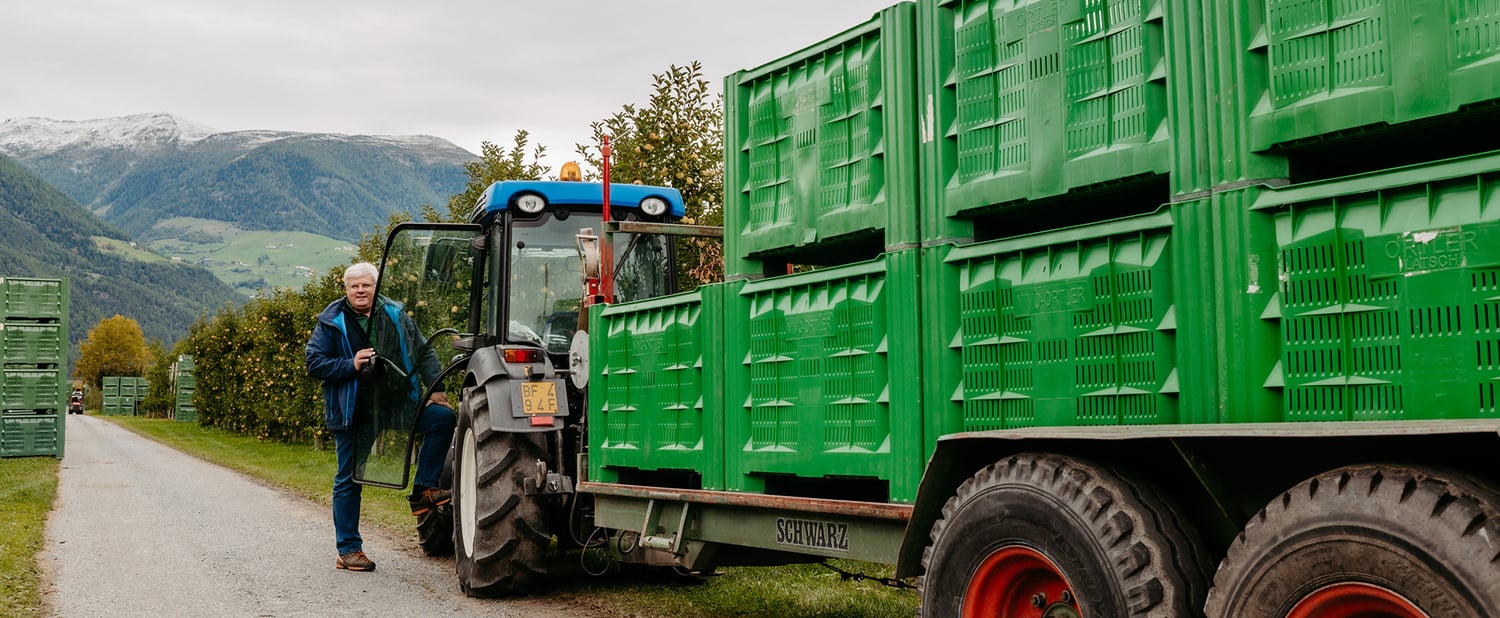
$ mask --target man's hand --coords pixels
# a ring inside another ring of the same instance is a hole
[[[372,362],[376,354],[373,348],[366,348],[356,352],[353,360],[355,370],[359,371]]]
[[[451,408],[446,392],[432,392],[427,402],[430,404],[436,404]]]

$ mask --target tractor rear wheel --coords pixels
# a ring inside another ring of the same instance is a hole
[[[458,416],[453,490],[455,559],[460,586],[469,596],[500,596],[532,593],[545,573],[546,552],[551,540],[545,511],[537,500],[525,494],[525,477],[535,472],[535,462],[546,457],[545,434],[497,432],[491,428],[489,416],[491,412],[484,388],[466,388]]]

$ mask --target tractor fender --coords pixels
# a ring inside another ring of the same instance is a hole
[[[554,431],[562,427],[561,417],[568,416],[567,388],[544,353],[539,356],[539,362],[527,363],[507,363],[504,359],[504,346],[492,346],[476,350],[470,358],[466,383],[485,390],[492,413],[488,415],[492,430],[506,432],[531,433]],[[518,413],[518,384],[524,381],[554,381],[558,407],[556,425],[533,425],[532,419]]]

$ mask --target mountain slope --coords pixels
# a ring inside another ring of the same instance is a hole
[[[70,281],[69,333],[72,344],[78,342],[102,319],[118,314],[137,320],[148,339],[159,339],[169,344],[183,336],[198,317],[244,299],[206,270],[132,249],[133,244],[125,234],[106,224],[54,188],[7,157],[0,155],[0,276],[66,278]]]
[[[0,153],[9,155],[109,223],[145,241],[165,237],[170,232],[154,230],[158,222],[181,216],[230,222],[246,230],[298,230],[354,241],[399,211],[416,213],[422,204],[445,205],[449,195],[462,191],[468,178],[462,164],[477,157],[443,139],[425,136],[360,136],[264,131],[219,132],[162,113],[73,122],[34,118],[0,121]]]

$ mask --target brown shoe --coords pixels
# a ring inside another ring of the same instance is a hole
[[[338,556],[336,563],[336,568],[354,571],[374,571],[377,565],[371,560],[361,551],[355,551]]]
[[[434,508],[445,506],[451,502],[451,491],[435,488],[429,488],[409,498],[412,514],[419,517]]]

